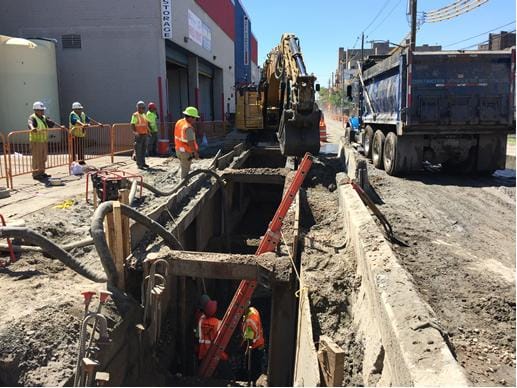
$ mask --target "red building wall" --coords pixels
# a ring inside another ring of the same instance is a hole
[[[235,40],[235,10],[231,0],[196,0],[196,2],[210,17],[232,40]]]

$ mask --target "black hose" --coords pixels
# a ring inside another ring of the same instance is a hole
[[[107,280],[105,274],[100,274],[90,269],[83,263],[77,259],[53,242],[35,231],[24,227],[12,227],[6,226],[4,227],[0,227],[0,236],[4,238],[17,238],[22,239],[27,242],[41,247],[43,251],[53,258],[58,260],[71,269],[83,276],[95,282],[103,283]]]
[[[108,213],[113,212],[113,201],[108,201],[100,204],[93,215],[91,224],[90,233],[94,241],[95,246],[101,260],[102,265],[108,278],[108,284],[115,285],[118,283],[118,276],[112,255],[107,243],[106,236],[104,230],[104,219]],[[125,204],[120,204],[122,214],[132,219],[141,224],[164,239],[165,243],[172,248],[178,248],[178,243],[174,236],[163,227],[162,225]],[[227,249],[230,250],[230,246],[229,237],[226,233],[226,213],[225,209],[226,199],[224,191],[224,181],[218,174],[211,170],[205,169],[200,169],[190,172],[182,182],[174,188],[174,192],[178,191],[189,179],[198,174],[205,173],[215,177],[221,188],[222,208],[221,218],[222,226],[222,233],[226,238]]]
[[[117,284],[118,280],[118,276],[112,255],[107,243],[103,224],[105,216],[109,213],[113,211],[113,201],[108,201],[100,204],[93,215],[90,231],[92,237],[103,267],[108,278],[108,284]],[[120,204],[122,214],[132,219],[162,237],[167,245],[172,248],[179,248],[174,236],[170,233],[160,224],[125,204]]]

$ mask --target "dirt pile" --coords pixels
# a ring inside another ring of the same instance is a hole
[[[106,285],[94,283],[76,274],[57,260],[49,258],[43,254],[34,252],[23,252],[18,261],[6,268],[0,269],[0,295],[2,295],[2,312],[0,316],[0,385],[23,385],[27,386],[56,385],[65,385],[72,374],[77,355],[80,324],[83,317],[83,299],[80,293],[85,290],[100,290]],[[89,228],[94,209],[92,204],[87,204],[84,194],[71,198],[64,198],[57,204],[39,210],[24,217],[25,225],[37,231],[56,243],[62,245],[90,237]],[[178,182],[178,159],[168,159],[164,165],[143,172],[144,180],[164,190],[171,188]],[[72,250],[70,254],[102,272],[101,265],[95,247],[92,245]],[[147,213],[149,209],[167,201],[167,197],[157,197],[144,189],[145,200],[139,205],[138,210]],[[210,158],[194,162],[193,168],[206,167],[211,163]],[[117,313],[110,310],[108,314],[108,323],[111,327],[119,317]]]
[[[356,336],[351,313],[351,305],[353,296],[360,284],[356,276],[356,262],[352,250],[348,245],[343,229],[342,215],[339,210],[338,197],[335,187],[335,174],[342,169],[340,162],[334,158],[326,158],[316,162],[307,178],[308,188],[306,193],[308,206],[304,206],[302,212],[304,222],[302,226],[305,237],[305,245],[302,255],[303,276],[310,291],[309,295],[313,317],[313,328],[314,340],[317,344],[320,335],[327,335],[345,350],[344,377],[343,386],[363,386],[362,375],[363,345]]]
[[[383,203],[378,206],[392,224],[396,233],[409,243],[410,247],[394,247],[401,264],[412,274],[417,288],[425,300],[430,304],[449,333],[460,363],[466,370],[470,381],[476,385],[515,385],[515,174],[482,178],[436,174],[423,174],[402,178],[391,177],[369,165],[370,182]]]

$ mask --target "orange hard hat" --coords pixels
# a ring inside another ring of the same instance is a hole
[[[205,314],[207,317],[211,317],[214,316],[217,310],[217,301],[215,300],[209,300],[205,305],[204,309],[203,309]]]

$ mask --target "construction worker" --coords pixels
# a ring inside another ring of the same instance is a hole
[[[148,110],[146,116],[149,122],[150,130],[150,136],[148,140],[148,156],[157,156],[157,151],[156,146],[157,148],[158,128],[158,122],[159,116],[157,112],[156,106],[154,102],[150,102],[148,105]]]
[[[198,359],[201,363],[206,356],[211,346],[217,335],[221,322],[215,315],[217,311],[217,300],[207,300],[204,306],[203,312],[198,321],[199,344],[198,351]],[[220,378],[229,379],[233,379],[233,373],[230,368],[227,361],[228,357],[227,353],[223,351],[220,356],[220,360],[215,374]]]
[[[69,116],[69,130],[72,136],[72,156],[74,161],[78,161],[80,164],[84,164],[84,152],[86,132],[85,132],[84,128],[89,126],[90,124],[97,125],[103,125],[86,115],[80,102],[74,102],[72,105],[72,110]]]
[[[33,103],[34,113],[29,116],[28,123],[28,127],[30,130],[29,136],[32,158],[32,175],[34,180],[43,180],[52,176],[45,173],[45,165],[48,153],[48,128],[60,128],[65,129],[65,127],[57,124],[44,115],[44,112],[46,108],[40,100]]]
[[[260,315],[257,309],[254,307],[249,306],[243,317],[242,331],[243,341],[246,345],[246,350],[245,352],[247,365],[248,377],[249,382],[254,381],[259,377],[262,372],[262,361],[264,357],[264,347],[265,343]]]
[[[176,153],[180,161],[181,171],[181,178],[184,179],[188,174],[190,169],[192,158],[199,159],[199,148],[196,139],[195,131],[193,126],[196,120],[200,117],[197,108],[190,106],[183,111],[184,117],[176,122],[174,131],[175,147]]]
[[[145,162],[145,157],[147,145],[147,138],[150,132],[149,122],[146,117],[145,110],[145,103],[142,101],[138,101],[136,105],[137,111],[133,113],[131,120],[131,126],[133,131],[134,137],[134,153],[138,168],[141,169],[150,168]]]

